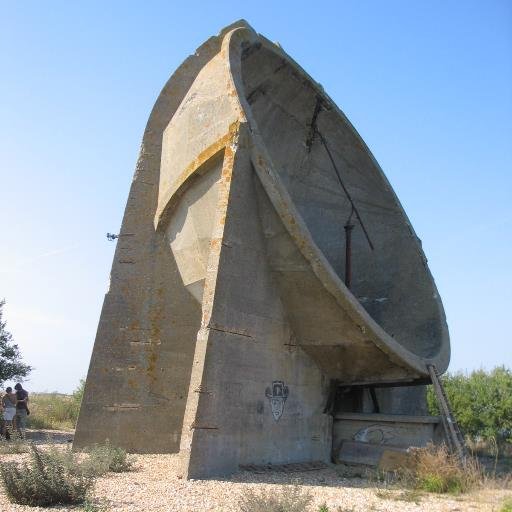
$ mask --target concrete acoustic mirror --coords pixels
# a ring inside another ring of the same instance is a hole
[[[444,373],[449,361],[449,338],[443,307],[419,240],[382,170],[350,122],[324,91],[281,47],[260,36],[242,19],[204,42],[173,74],[158,97],[148,121],[115,252],[109,289],[104,301],[76,433],[75,449],[108,439],[134,453],[179,453],[185,477],[198,478],[227,474],[248,465],[326,462],[366,457],[386,446],[424,445],[438,436],[438,419],[426,415],[425,384],[430,382],[427,364]]]

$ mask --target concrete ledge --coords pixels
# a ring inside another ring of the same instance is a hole
[[[441,421],[439,416],[417,416],[394,414],[366,413],[339,413],[334,416],[334,420],[349,420],[366,421],[374,423],[388,422],[397,423],[428,423],[437,424]]]

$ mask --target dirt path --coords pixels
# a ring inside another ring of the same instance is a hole
[[[74,436],[74,431],[41,430],[37,430],[27,429],[27,439],[28,441],[38,445],[51,443],[62,444],[72,444]]]

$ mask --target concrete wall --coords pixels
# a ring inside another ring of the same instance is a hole
[[[343,413],[335,416],[333,427],[333,453],[336,457],[344,441],[352,441],[373,444],[407,448],[411,446],[420,447],[426,446],[430,442],[438,442],[443,434],[439,417],[425,416]]]
[[[183,286],[180,274],[165,237],[155,231],[154,219],[158,204],[163,131],[167,126],[199,73],[209,61],[219,53],[224,34],[230,27],[218,36],[211,38],[183,63],[170,79],[158,97],[147,124],[120,231],[112,266],[109,289],[105,297],[93,350],[74,443],[76,449],[108,439],[132,452],[178,452],[197,332],[201,321],[201,307]]]
[[[331,443],[331,418],[323,413],[328,383],[312,360],[296,345],[280,300],[279,291],[270,273],[254,187],[257,179],[251,168],[248,151],[243,142],[235,150],[232,173],[222,175],[229,188],[218,260],[209,262],[211,296],[209,309],[206,296],[203,305],[203,325],[198,339],[181,448],[187,476],[195,478],[231,472],[246,463],[280,463],[310,460],[328,460]],[[289,391],[281,414],[276,418],[272,413],[270,392],[274,381],[282,381]]]

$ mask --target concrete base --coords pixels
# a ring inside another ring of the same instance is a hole
[[[335,416],[333,427],[333,459],[337,462],[352,464],[378,465],[380,457],[387,448],[402,451],[410,447],[422,447],[430,443],[439,443],[442,439],[442,427],[439,417],[429,416],[413,416],[393,414],[359,413],[340,413]]]

